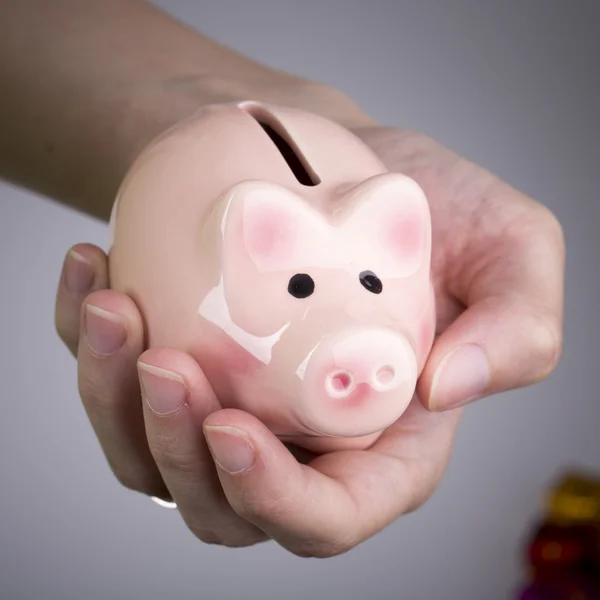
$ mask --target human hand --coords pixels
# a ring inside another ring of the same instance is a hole
[[[323,557],[343,553],[381,530],[400,515],[418,507],[433,493],[447,466],[461,409],[442,411],[476,397],[532,383],[546,376],[557,363],[561,345],[564,246],[560,226],[548,211],[479,168],[420,135],[398,130],[372,127],[355,132],[383,158],[389,169],[410,175],[420,183],[430,201],[433,229],[433,275],[436,288],[438,336],[418,386],[418,395],[404,415],[368,450],[340,452],[298,459],[254,417],[238,410],[222,410],[197,364],[187,355],[173,349],[152,349],[143,353],[143,329],[140,315],[131,299],[107,289],[107,258],[100,249],[84,244],[74,248],[83,261],[69,255],[57,297],[57,328],[63,340],[78,358],[80,395],[112,469],[123,485],[152,496],[172,497],[190,530],[203,541],[241,547],[271,538],[297,555]],[[476,344],[484,350],[492,367],[488,385],[476,392],[469,385],[485,383],[473,368],[464,370],[457,383],[448,387],[435,373],[448,351],[463,343]],[[68,292],[67,282],[84,281],[86,271],[94,274],[90,297],[79,285],[79,293]],[[135,367],[137,360],[145,401],[140,403],[140,387]]]
[[[388,168],[408,175],[419,183],[428,199],[432,218],[432,275],[436,291],[437,337],[418,385],[418,393],[426,407],[433,411],[455,408],[482,397],[539,382],[553,371],[560,357],[562,342],[565,246],[562,229],[556,218],[547,208],[516,190],[490,173],[419,133],[382,127],[367,127],[355,132],[381,157]]]

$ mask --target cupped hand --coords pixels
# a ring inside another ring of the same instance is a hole
[[[175,349],[155,348],[144,351],[143,321],[132,299],[108,289],[107,257],[99,248],[85,244],[76,245],[67,255],[57,295],[56,324],[60,337],[78,359],[79,393],[109,464],[119,481],[128,488],[156,497],[172,499],[190,530],[203,542],[240,547],[271,539],[298,556],[325,557],[344,553],[425,502],[435,490],[447,466],[463,405],[475,399],[539,381],[553,370],[561,353],[564,255],[561,225],[546,208],[503,183],[496,177],[418,133],[372,126],[355,131],[384,161],[389,169],[411,175],[423,188],[430,202],[433,230],[433,272],[437,303],[437,337],[409,409],[370,449],[308,456],[287,447],[251,415],[238,410],[222,409],[201,369],[191,357]]]
[[[562,343],[565,249],[562,228],[555,216],[544,206],[519,192],[492,174],[419,133],[389,128],[362,128],[356,132],[383,160],[389,169],[400,171],[416,180],[420,184],[429,200],[432,219],[432,272],[436,290],[438,336],[419,382],[418,392],[425,406],[431,410],[455,408],[482,397],[539,382],[553,371],[561,355]]]

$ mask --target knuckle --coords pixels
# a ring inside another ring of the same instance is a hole
[[[411,472],[410,477],[414,483],[411,487],[413,490],[412,498],[408,501],[404,515],[415,512],[423,507],[432,497],[437,491],[446,472],[450,460],[452,449],[453,436],[447,439],[446,444],[440,444],[439,452],[429,458],[428,460],[416,462],[411,462],[407,465]]]
[[[213,528],[208,529],[205,527],[190,527],[190,529],[197,538],[205,544],[222,546],[230,548],[241,548],[256,545],[269,539],[263,534],[230,528],[226,528],[222,530],[216,530]]]
[[[77,357],[78,337],[65,329],[57,326],[56,329],[59,339],[74,357]]]
[[[530,213],[525,221],[526,225],[524,238],[527,240],[536,239],[546,248],[554,254],[564,255],[565,251],[565,234],[561,223],[556,215],[548,208],[542,204],[536,203],[536,209]]]
[[[407,515],[414,513],[420,509],[431,499],[437,488],[441,480],[441,476],[433,480],[425,482],[421,488],[415,493],[407,504],[402,514],[406,516]]]
[[[72,354],[76,355],[79,340],[78,321],[67,318],[63,311],[57,307],[55,313],[54,324],[56,332],[59,338]]]
[[[565,234],[561,223],[556,215],[551,210],[544,206],[540,209],[542,213],[541,218],[541,222],[544,228],[555,243],[559,244],[563,248],[565,244]]]
[[[115,370],[114,366],[104,361],[89,361],[79,353],[77,368],[78,372],[77,381],[79,394],[84,405],[94,418],[106,422],[121,422],[125,419],[140,419],[142,414],[141,392],[135,381],[126,379],[123,375],[123,369],[119,367]]]
[[[113,472],[116,478],[120,485],[129,490],[142,493],[147,493],[146,487],[144,482],[137,477],[127,473],[123,473],[113,469]]]
[[[110,388],[96,373],[90,373],[87,369],[83,372],[84,368],[80,361],[79,365],[80,373],[78,379],[78,391],[84,405],[93,416],[104,419],[109,418],[114,414],[116,402],[112,396]]]
[[[351,550],[357,545],[357,541],[349,537],[340,537],[336,538],[332,537],[328,539],[314,540],[305,540],[299,544],[296,544],[289,549],[293,554],[301,558],[316,558],[325,559],[343,555]]]
[[[282,493],[281,489],[276,493],[270,493],[263,489],[259,494],[249,493],[240,493],[229,499],[230,505],[238,516],[247,521],[258,524],[266,524],[280,531],[289,531],[283,538],[278,540],[279,544],[294,555],[303,558],[325,558],[337,556],[346,553],[357,545],[361,537],[356,525],[345,523],[343,529],[330,522],[318,527],[313,525],[309,526],[309,532],[303,526],[300,533],[298,516],[306,512],[312,494],[308,488],[298,495],[297,486],[284,486],[296,490],[296,493]],[[290,523],[297,523],[293,528],[294,533],[289,529]],[[305,521],[305,516],[299,520]]]
[[[251,500],[236,495],[229,500],[232,508],[237,515],[243,519],[251,521],[258,520],[278,521],[282,514],[282,510],[278,508],[277,504],[273,504],[270,511],[269,506],[264,500],[255,498]]]
[[[562,328],[556,319],[538,315],[531,319],[530,327],[524,330],[529,331],[529,339],[530,353],[534,365],[535,363],[534,376],[534,380],[542,380],[552,373],[558,364],[562,353]]]
[[[57,333],[61,340],[65,343],[65,337],[68,333],[68,329],[66,321],[63,311],[61,311],[58,306],[55,307],[54,320],[54,326]]]
[[[240,494],[230,500],[230,504],[238,516],[245,520],[253,522],[274,523],[284,523],[288,521],[291,515],[298,514],[302,509],[302,501],[292,495],[277,493],[269,493],[266,489],[257,494],[250,493]]]
[[[166,489],[163,481],[156,476],[142,471],[127,469],[126,467],[112,463],[110,466],[113,473],[120,485],[129,490],[151,496],[163,497],[165,494]]]
[[[193,449],[189,451],[184,451],[179,447],[182,442],[180,438],[166,433],[158,433],[149,436],[149,444],[152,455],[154,459],[161,469],[172,474],[176,473],[185,479],[199,472],[200,460],[199,456]]]

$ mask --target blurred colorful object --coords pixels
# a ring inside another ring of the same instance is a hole
[[[519,600],[598,600],[600,597],[600,585],[598,579],[580,577],[572,575],[567,577],[559,578],[553,581],[539,582],[534,582],[520,593]]]
[[[530,584],[518,595],[519,600],[600,600],[600,475],[579,471],[571,471],[564,474],[556,484],[547,491],[544,500],[544,510],[541,519],[528,538],[525,555]]]
[[[578,522],[593,523],[600,526],[600,474],[594,477],[590,474],[580,472],[576,473],[572,472],[566,474],[555,487],[549,490],[546,500],[546,511],[548,519],[570,523]]]

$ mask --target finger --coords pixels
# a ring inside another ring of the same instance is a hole
[[[417,403],[417,410],[429,417],[440,417],[438,426],[431,427],[437,437],[430,439],[424,430],[403,432],[389,430],[371,450],[337,452],[320,456],[309,465],[299,464],[281,442],[263,425],[248,414],[233,410],[226,410],[211,414],[205,421],[205,431],[223,488],[231,505],[238,514],[253,523],[284,547],[299,556],[326,557],[341,554],[378,532],[400,515],[414,509],[433,489],[447,460],[459,411],[440,414],[429,413]],[[431,454],[420,459],[416,448],[431,447]],[[408,456],[402,459],[402,444],[406,444]],[[410,442],[401,442],[404,435]]]
[[[135,304],[129,297],[110,290],[93,292],[86,300],[82,310],[82,334],[80,338],[78,356],[78,369],[79,389],[83,404],[111,469],[121,484],[130,489],[153,496],[168,498],[168,493],[148,447],[144,425],[140,390],[136,367],[136,362],[143,350],[143,328],[141,316]]]
[[[144,397],[143,408],[150,449],[168,489],[184,520],[192,532],[203,541],[230,546],[246,546],[268,539],[264,533],[235,513],[224,496],[211,455],[207,447],[202,430],[202,424],[208,415],[220,409],[216,396],[197,363],[189,355],[177,350],[166,348],[155,348],[147,351],[139,358],[138,367]]]
[[[499,248],[490,248],[483,261],[478,264],[474,276],[464,281],[464,287],[457,290],[457,296],[468,308],[435,342],[419,382],[418,393],[430,410],[442,410],[461,406],[485,396],[536,383],[547,377],[557,365],[562,349],[562,338],[564,271],[564,244],[560,227],[550,216],[533,222],[532,228],[522,229],[518,238],[505,239]]]
[[[82,303],[87,295],[93,291],[108,288],[108,278],[107,257],[101,249],[91,244],[79,244],[70,249],[65,258],[57,291],[55,309],[55,325],[59,336],[73,355],[77,354],[80,331],[80,316]]]

